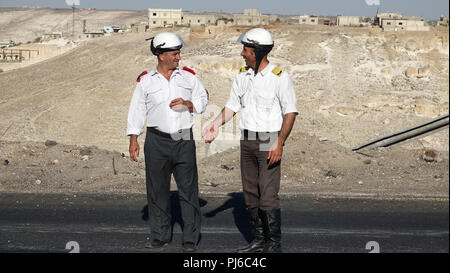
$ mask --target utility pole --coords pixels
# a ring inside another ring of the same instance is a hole
[[[75,4],[72,5],[73,17],[73,21],[72,32],[72,36],[74,36],[74,31],[75,17]]]

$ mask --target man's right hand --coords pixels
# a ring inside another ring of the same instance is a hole
[[[204,130],[202,135],[205,140],[205,143],[209,143],[213,142],[216,137],[217,137],[219,133],[219,129],[218,126],[213,123],[209,124],[211,125],[206,126]]]
[[[140,147],[137,140],[137,136],[135,135],[131,135],[130,138],[130,143],[129,150],[130,156],[132,160],[138,162],[137,157],[139,157],[139,153]]]

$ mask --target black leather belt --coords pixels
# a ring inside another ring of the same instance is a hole
[[[242,135],[243,135],[245,139],[254,139],[267,140],[271,137],[274,136],[278,136],[279,131],[273,132],[257,132],[251,131],[244,129],[246,130],[242,130]]]
[[[147,127],[147,130],[152,133],[162,137],[176,140],[183,139],[188,139],[190,136],[192,140],[192,128],[186,129],[181,129],[175,132],[170,134],[168,133],[162,132],[153,127]]]

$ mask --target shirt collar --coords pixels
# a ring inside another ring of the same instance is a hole
[[[152,70],[151,70],[149,74],[152,76],[156,75],[157,74],[161,74],[156,70],[158,69],[154,69]],[[177,67],[176,69],[175,67],[173,74],[171,75],[176,74],[181,74],[181,69]]]
[[[273,71],[273,68],[274,64],[273,66],[270,62],[260,73],[263,77],[267,75],[267,73],[269,73],[272,69]]]
[[[274,66],[274,65],[270,63],[260,72],[259,73],[260,75],[264,77],[265,76],[271,71],[273,70]],[[247,71],[246,73],[249,74],[254,75],[254,70],[250,67]]]

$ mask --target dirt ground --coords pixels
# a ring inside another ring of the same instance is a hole
[[[449,141],[448,128],[432,135],[390,148],[352,152],[351,148],[370,140],[416,125],[449,112],[449,89],[448,28],[433,28],[428,32],[383,32],[376,28],[357,28],[293,25],[279,25],[268,27],[274,36],[275,46],[268,59],[289,73],[294,83],[298,102],[299,116],[284,150],[281,193],[287,195],[304,194],[372,196],[448,197],[449,168],[448,161]],[[70,51],[56,57],[18,69],[0,72],[0,191],[39,192],[145,192],[143,153],[141,148],[141,163],[131,162],[128,156],[128,139],[125,135],[127,112],[137,76],[144,70],[152,70],[157,63],[144,40],[162,30],[155,30],[149,33],[122,33],[79,43]],[[187,43],[182,52],[182,66],[193,68],[211,95],[207,112],[198,117],[194,130],[198,138],[202,127],[217,114],[228,98],[231,83],[239,69],[244,63],[239,54],[242,47],[235,42],[242,29],[232,28],[224,30],[211,39],[190,39],[188,28],[175,28]],[[226,140],[218,140],[209,146],[197,140],[200,192],[207,194],[224,194],[241,190],[240,180],[238,135],[230,139],[235,133],[238,116],[223,134]],[[45,146],[46,139],[56,141],[57,145]],[[139,138],[142,149],[144,136]]]
[[[408,150],[397,147],[366,150],[356,153],[333,142],[323,141],[304,134],[299,134],[289,140],[284,149],[284,155],[282,163],[281,194],[285,196],[307,195],[324,197],[329,196],[384,198],[448,198],[449,168],[448,153],[424,149]],[[0,192],[59,193],[74,194],[84,192],[96,193],[100,192],[119,193],[145,193],[145,166],[142,153],[139,162],[132,162],[127,155],[93,147],[58,144],[49,147],[43,142],[16,142],[0,141]],[[239,147],[198,160],[200,194],[217,195],[225,195],[229,193],[242,191],[239,163]],[[172,180],[171,188],[176,191],[176,184]]]

